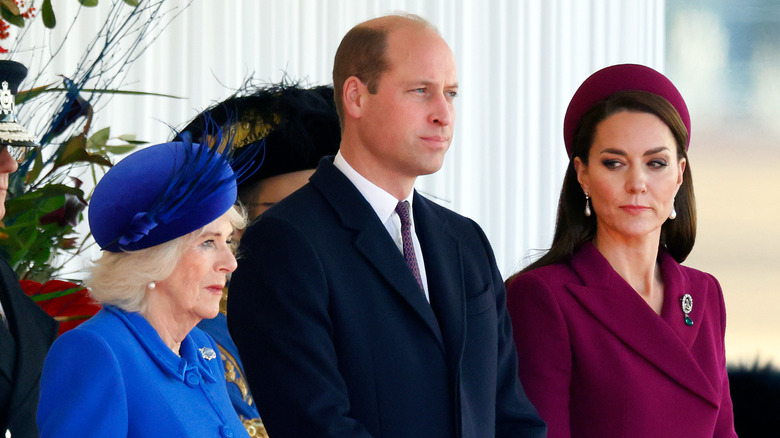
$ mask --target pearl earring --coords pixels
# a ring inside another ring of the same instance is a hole
[[[585,193],[586,203],[584,211],[584,213],[586,217],[590,217],[592,213],[589,201],[589,194],[587,193]]]
[[[677,213],[675,208],[673,204],[671,212],[668,219],[673,220],[677,217]]]
[[[156,287],[156,283],[153,281],[152,281],[148,283],[147,288],[150,290],[154,290]]]

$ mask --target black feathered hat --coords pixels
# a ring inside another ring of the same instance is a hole
[[[182,129],[180,133],[189,132],[194,141],[204,142],[203,135],[209,136],[209,126],[215,124],[220,127],[224,135],[232,137],[233,146],[239,155],[246,146],[265,141],[262,165],[252,176],[239,184],[241,188],[273,176],[296,171],[316,168],[321,157],[336,154],[340,143],[340,127],[333,97],[333,88],[329,86],[301,87],[297,84],[280,83],[266,86],[248,86],[235,95],[207,109]]]

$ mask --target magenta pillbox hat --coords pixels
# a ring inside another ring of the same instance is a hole
[[[607,98],[616,92],[627,91],[642,91],[655,94],[665,99],[676,109],[684,124],[688,133],[687,149],[690,143],[691,127],[690,116],[685,101],[673,83],[662,74],[651,68],[636,64],[619,64],[602,69],[594,73],[584,81],[575,93],[570,102],[564,120],[564,140],[568,155],[571,157],[573,151],[575,131],[581,118],[594,104]]]

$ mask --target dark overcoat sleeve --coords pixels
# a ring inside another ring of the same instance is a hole
[[[513,338],[513,332],[511,320],[507,307],[507,299],[506,290],[495,260],[494,255],[487,239],[482,230],[474,223],[477,232],[485,249],[492,277],[492,288],[496,292],[497,326],[498,338],[496,405],[496,437],[515,437],[542,438],[547,436],[547,427],[526,395],[523,387],[518,378],[517,372],[518,366],[518,356]]]

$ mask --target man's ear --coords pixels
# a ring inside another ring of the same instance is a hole
[[[349,117],[357,119],[361,117],[364,110],[365,100],[365,95],[368,94],[368,89],[358,77],[354,76],[351,76],[345,80],[342,93],[342,99],[344,111]]]

